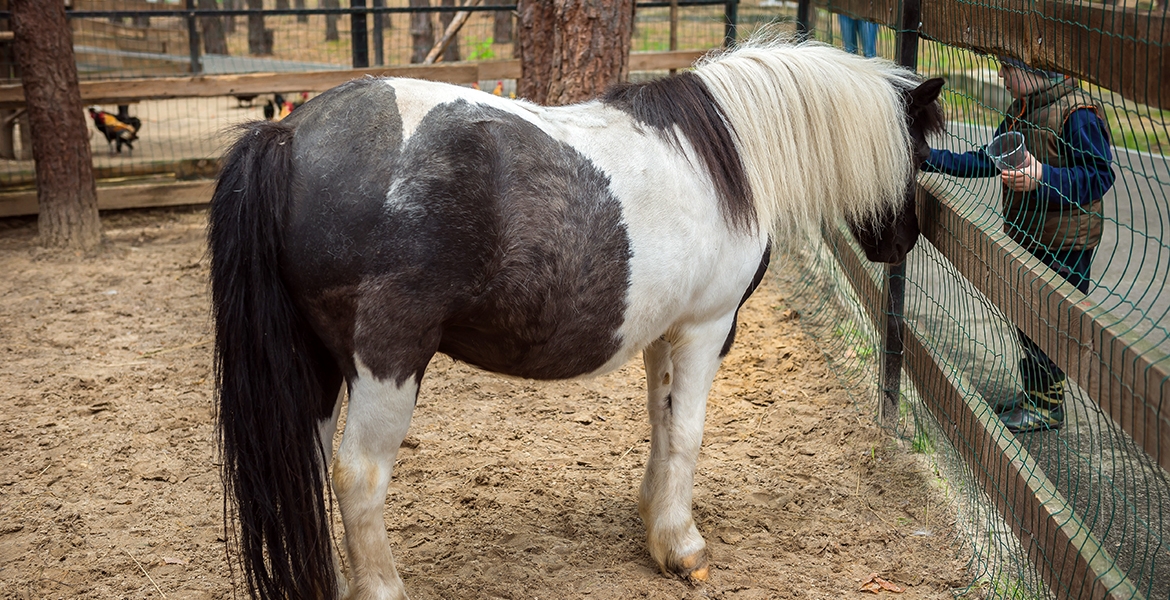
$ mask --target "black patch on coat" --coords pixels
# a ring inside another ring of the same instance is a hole
[[[723,215],[732,226],[747,231],[755,224],[756,214],[750,187],[742,161],[734,142],[734,136],[728,125],[721,109],[708,89],[694,73],[686,72],[672,77],[641,83],[623,83],[610,88],[603,97],[603,102],[630,114],[636,122],[652,128],[669,143],[682,151],[678,134],[679,130],[698,155],[708,172],[715,187]]]
[[[725,357],[729,352],[734,342],[737,326],[738,310],[747,300],[758,287],[762,280],[770,263],[771,243],[770,238],[766,244],[764,252],[759,265],[751,283],[743,295],[737,307],[735,316],[729,332],[721,349],[719,355],[720,358]]]
[[[297,279],[322,335],[338,353],[356,352],[379,379],[419,379],[435,350],[496,373],[539,379],[575,377],[601,367],[620,347],[631,252],[620,204],[610,191],[608,178],[581,154],[513,114],[460,100],[432,108],[409,139],[401,141],[401,121],[394,108],[392,89],[358,84],[337,96],[303,140],[298,129],[297,219],[289,229],[287,257],[305,272]],[[317,117],[302,115],[302,129]]]

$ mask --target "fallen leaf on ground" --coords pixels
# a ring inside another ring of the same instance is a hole
[[[882,578],[875,573],[870,576],[868,580],[862,584],[860,591],[870,592],[876,594],[884,589],[896,593],[903,593],[905,588]]]

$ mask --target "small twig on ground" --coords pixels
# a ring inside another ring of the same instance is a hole
[[[141,571],[148,579],[161,597],[165,600],[166,596],[159,587],[158,585],[144,568],[140,562],[127,550],[123,548],[124,553],[131,558]]]
[[[624,457],[630,453],[637,445],[637,443],[636,443],[629,448],[615,461],[614,466],[621,462]]]
[[[210,338],[194,343],[176,347],[175,347],[143,352],[142,357],[151,357],[180,350],[193,348],[205,345],[211,342]]]
[[[868,501],[864,501],[866,506],[880,521],[888,527],[894,527],[887,521],[878,514],[876,510],[872,508]]]

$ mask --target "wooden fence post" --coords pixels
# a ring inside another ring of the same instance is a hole
[[[186,18],[189,42],[190,68],[190,72],[196,75],[202,72],[200,45],[200,34],[198,29],[196,16],[194,12],[196,8],[196,0],[186,0],[186,7],[189,11]]]

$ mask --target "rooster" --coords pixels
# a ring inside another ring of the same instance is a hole
[[[308,92],[300,92],[300,101],[290,102],[285,100],[280,93],[274,94],[274,100],[268,100],[263,109],[265,120],[280,121],[298,107],[304,104],[308,99]]]
[[[141,127],[141,120],[127,114],[118,116],[90,107],[88,112],[96,127],[105,137],[112,156],[116,152],[121,153],[123,144],[132,152],[133,148],[132,143],[138,139],[137,134]]]

